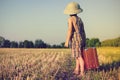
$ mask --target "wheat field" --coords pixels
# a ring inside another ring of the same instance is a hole
[[[72,72],[75,66],[75,61],[71,56],[71,50],[69,49],[25,49],[5,48],[0,48],[0,80],[120,80],[120,47],[100,47],[102,48],[97,48],[98,57],[100,65],[100,68],[99,68],[95,70],[91,70],[85,71],[85,76],[82,78],[81,79],[76,76],[73,76]]]

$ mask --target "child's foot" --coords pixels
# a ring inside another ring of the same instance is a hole
[[[78,75],[79,75],[79,70],[74,70],[73,74]]]
[[[84,77],[84,75],[86,74],[82,73],[77,76],[80,78]]]

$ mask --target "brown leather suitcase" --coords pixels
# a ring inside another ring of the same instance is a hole
[[[91,69],[95,69],[99,67],[98,57],[96,48],[95,47],[91,47],[91,48],[84,49],[83,52],[83,57],[85,65],[85,69],[87,70]]]

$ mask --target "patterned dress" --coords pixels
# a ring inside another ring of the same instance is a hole
[[[77,23],[79,32],[76,32],[73,25],[72,30],[71,44],[72,56],[76,58],[82,56],[82,51],[85,46],[86,38],[85,31],[84,30],[84,26],[82,21],[78,16],[77,19]]]

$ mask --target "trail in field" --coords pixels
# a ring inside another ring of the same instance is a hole
[[[65,59],[64,63],[60,66],[60,68],[55,77],[55,80],[79,80],[79,78],[75,75],[73,75],[73,71],[75,63],[75,60],[70,56],[72,55],[68,54]]]

